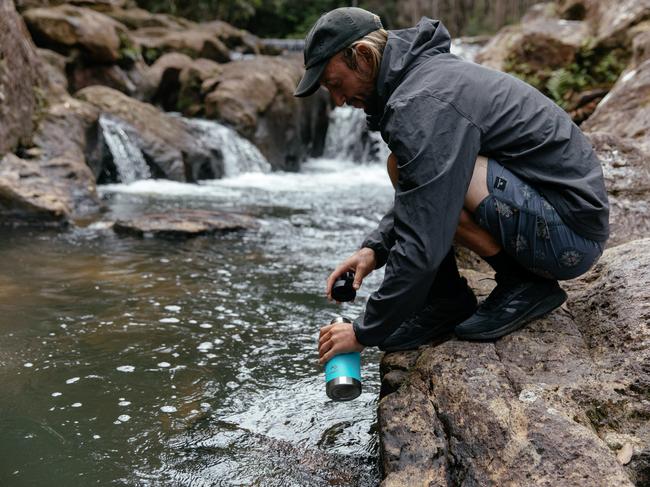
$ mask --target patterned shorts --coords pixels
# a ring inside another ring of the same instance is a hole
[[[477,223],[496,238],[507,253],[513,256],[521,265],[540,276],[562,280],[575,278],[586,272],[598,259],[603,251],[603,244],[583,237],[576,233],[564,223],[552,205],[535,189],[494,160],[488,159],[487,183],[490,194],[478,206],[474,216]]]

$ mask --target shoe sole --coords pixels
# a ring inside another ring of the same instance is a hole
[[[567,294],[562,290],[562,294],[554,294],[543,299],[534,306],[524,315],[498,328],[492,330],[476,333],[466,333],[461,330],[455,329],[455,333],[457,337],[465,340],[486,341],[491,341],[497,339],[521,328],[528,323],[549,313],[563,304],[567,298]]]

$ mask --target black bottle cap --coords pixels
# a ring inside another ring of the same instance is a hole
[[[346,302],[354,300],[356,296],[356,291],[353,287],[354,276],[354,272],[346,272],[337,279],[332,286],[331,295],[334,300],[340,302]]]

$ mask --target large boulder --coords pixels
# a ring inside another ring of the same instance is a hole
[[[392,383],[379,403],[380,448],[384,475],[383,486],[411,485],[412,479],[427,479],[427,485],[555,485],[570,486],[599,485],[618,486],[645,485],[650,481],[650,428],[646,419],[650,416],[648,369],[650,362],[650,238],[608,249],[590,273],[568,285],[570,297],[566,306],[494,343],[475,343],[450,340],[439,345],[422,347],[419,352],[387,354],[382,361],[383,382],[392,374]],[[480,288],[480,273],[469,273],[471,284]]]
[[[74,48],[80,49],[86,58],[95,62],[104,63],[116,63],[132,56],[134,45],[125,26],[105,15],[90,9],[68,5],[63,5],[56,7],[31,9],[24,12],[23,16],[29,28],[36,43],[40,46],[68,53]]]
[[[37,117],[43,94],[40,89],[39,60],[29,35],[25,28],[22,20],[15,10],[12,0],[0,2],[0,156],[15,149],[19,144],[27,144],[34,127],[34,122]]]
[[[636,140],[646,152],[650,152],[650,59],[643,62],[637,67],[629,70],[623,74],[606,97],[599,103],[594,113],[583,125],[584,130],[594,132],[604,132]]]
[[[90,9],[68,5],[49,8],[38,8],[27,10],[24,15],[37,44],[49,50],[55,50],[65,55],[65,63],[64,70],[70,92],[75,92],[87,86],[99,84],[113,88],[140,99],[144,98],[148,92],[145,84],[147,67],[140,54],[140,48],[129,35],[126,27],[108,16]]]
[[[322,92],[306,100],[294,98],[293,93],[304,69],[298,59],[263,56],[224,64],[222,72],[211,80],[211,86],[202,86],[212,90],[204,96],[205,116],[222,121],[232,126],[241,134],[256,144],[274,168],[296,170],[307,155],[316,155],[322,148],[329,109],[329,100]]]

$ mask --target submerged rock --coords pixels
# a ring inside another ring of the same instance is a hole
[[[139,236],[148,236],[164,238],[183,238],[220,233],[253,229],[257,227],[257,223],[252,217],[239,214],[202,210],[178,210],[173,212],[154,214],[147,214],[128,220],[117,220],[113,227],[114,231],[119,234]]]
[[[565,307],[494,343],[475,343],[450,340],[440,345],[422,347],[416,360],[412,355],[403,359],[407,370],[397,391],[382,397],[379,407],[380,441],[386,486],[408,485],[408,478],[428,479],[435,485],[605,485],[612,486],[645,485],[650,479],[650,431],[647,420],[650,415],[648,368],[650,362],[650,239],[635,241],[607,250],[594,269],[581,278],[568,284],[570,299]],[[382,361],[384,379],[396,368],[394,354],[387,354]],[[480,274],[470,274],[474,286]]]

